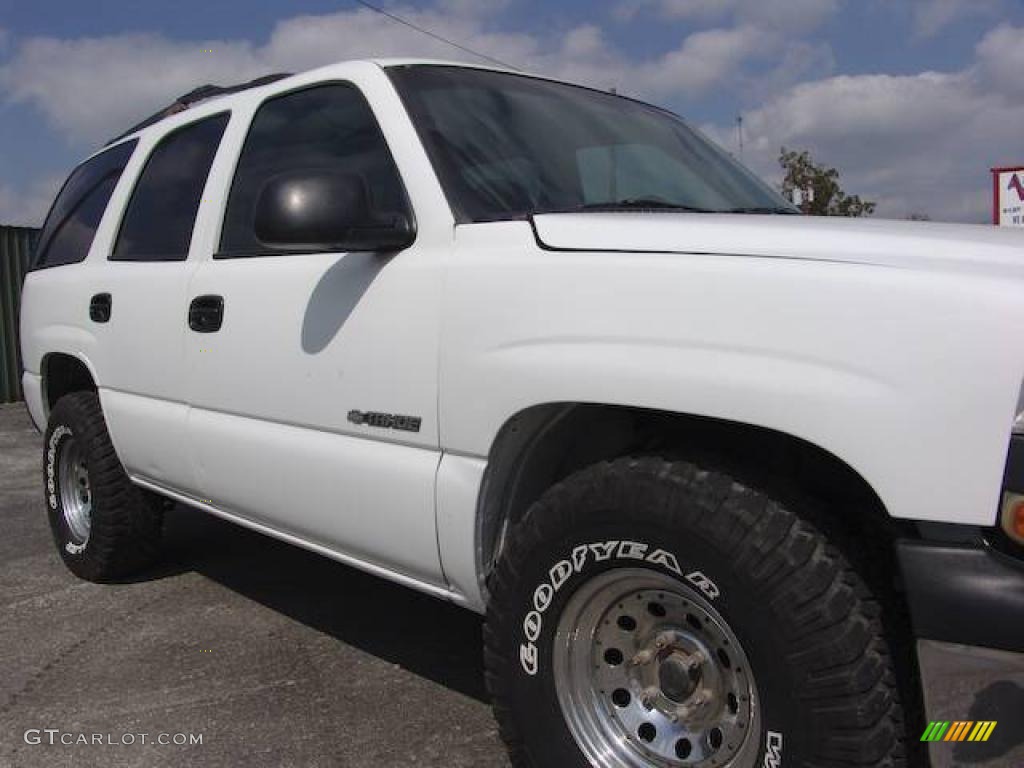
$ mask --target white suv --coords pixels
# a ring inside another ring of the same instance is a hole
[[[923,718],[918,663],[925,648],[1024,649],[1024,439],[1021,435],[1024,305],[1024,242],[1019,235],[978,227],[807,218],[672,113],[623,97],[522,74],[429,62],[364,60],[227,89],[201,88],[103,148],[73,172],[48,216],[24,291],[21,328],[28,408],[45,437],[46,501],[55,540],[68,567],[83,578],[106,581],[154,562],[168,500],[185,503],[485,614],[486,671],[500,729],[516,766],[904,766],[916,759]]]

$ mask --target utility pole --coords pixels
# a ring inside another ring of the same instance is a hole
[[[742,160],[744,151],[743,124],[743,119],[742,115],[737,115],[737,125],[738,143],[740,160]]]

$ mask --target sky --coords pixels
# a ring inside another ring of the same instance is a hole
[[[617,91],[670,108],[740,157],[736,117],[743,117],[743,162],[775,185],[782,178],[777,159],[781,147],[810,150],[815,159],[839,169],[844,189],[879,203],[876,215],[896,219],[919,213],[936,220],[986,223],[991,209],[990,167],[1024,163],[1024,0],[475,0],[375,0],[374,4],[460,44],[524,70]],[[355,3],[320,0],[149,0],[0,0],[0,224],[39,225],[63,179],[78,162],[134,123],[198,85],[235,83],[270,72],[299,71],[340,60],[374,56],[415,56],[474,61],[472,56],[414,31]]]

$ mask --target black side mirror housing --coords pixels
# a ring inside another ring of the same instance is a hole
[[[409,247],[416,236],[410,216],[405,213],[382,213],[374,210],[367,182],[362,175],[329,171],[306,170],[280,174],[268,180],[260,191],[254,211],[254,228],[257,239],[269,249],[289,251],[396,251]]]

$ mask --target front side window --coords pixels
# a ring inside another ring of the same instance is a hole
[[[187,259],[195,220],[212,163],[228,120],[227,113],[196,121],[165,136],[152,152],[139,178],[127,207],[116,245],[110,259],[129,261],[174,261]]]
[[[602,209],[659,208],[717,212],[795,212],[787,202],[739,164],[670,113],[639,102],[590,89],[506,73],[438,65],[410,65],[388,70],[425,146],[458,220],[481,221],[521,218],[537,213]]]
[[[300,90],[269,99],[256,113],[243,147],[229,197],[218,256],[254,255],[267,252],[254,231],[255,209],[261,192],[269,181],[282,174],[306,170],[331,171],[361,176],[365,180],[372,208],[383,213],[407,211],[408,205],[397,168],[370,107],[358,89],[350,84],[334,83]]]
[[[38,241],[34,269],[77,263],[85,259],[91,246],[98,226],[116,185],[138,142],[133,140],[120,144],[93,157],[74,170],[59,193],[46,219]]]

